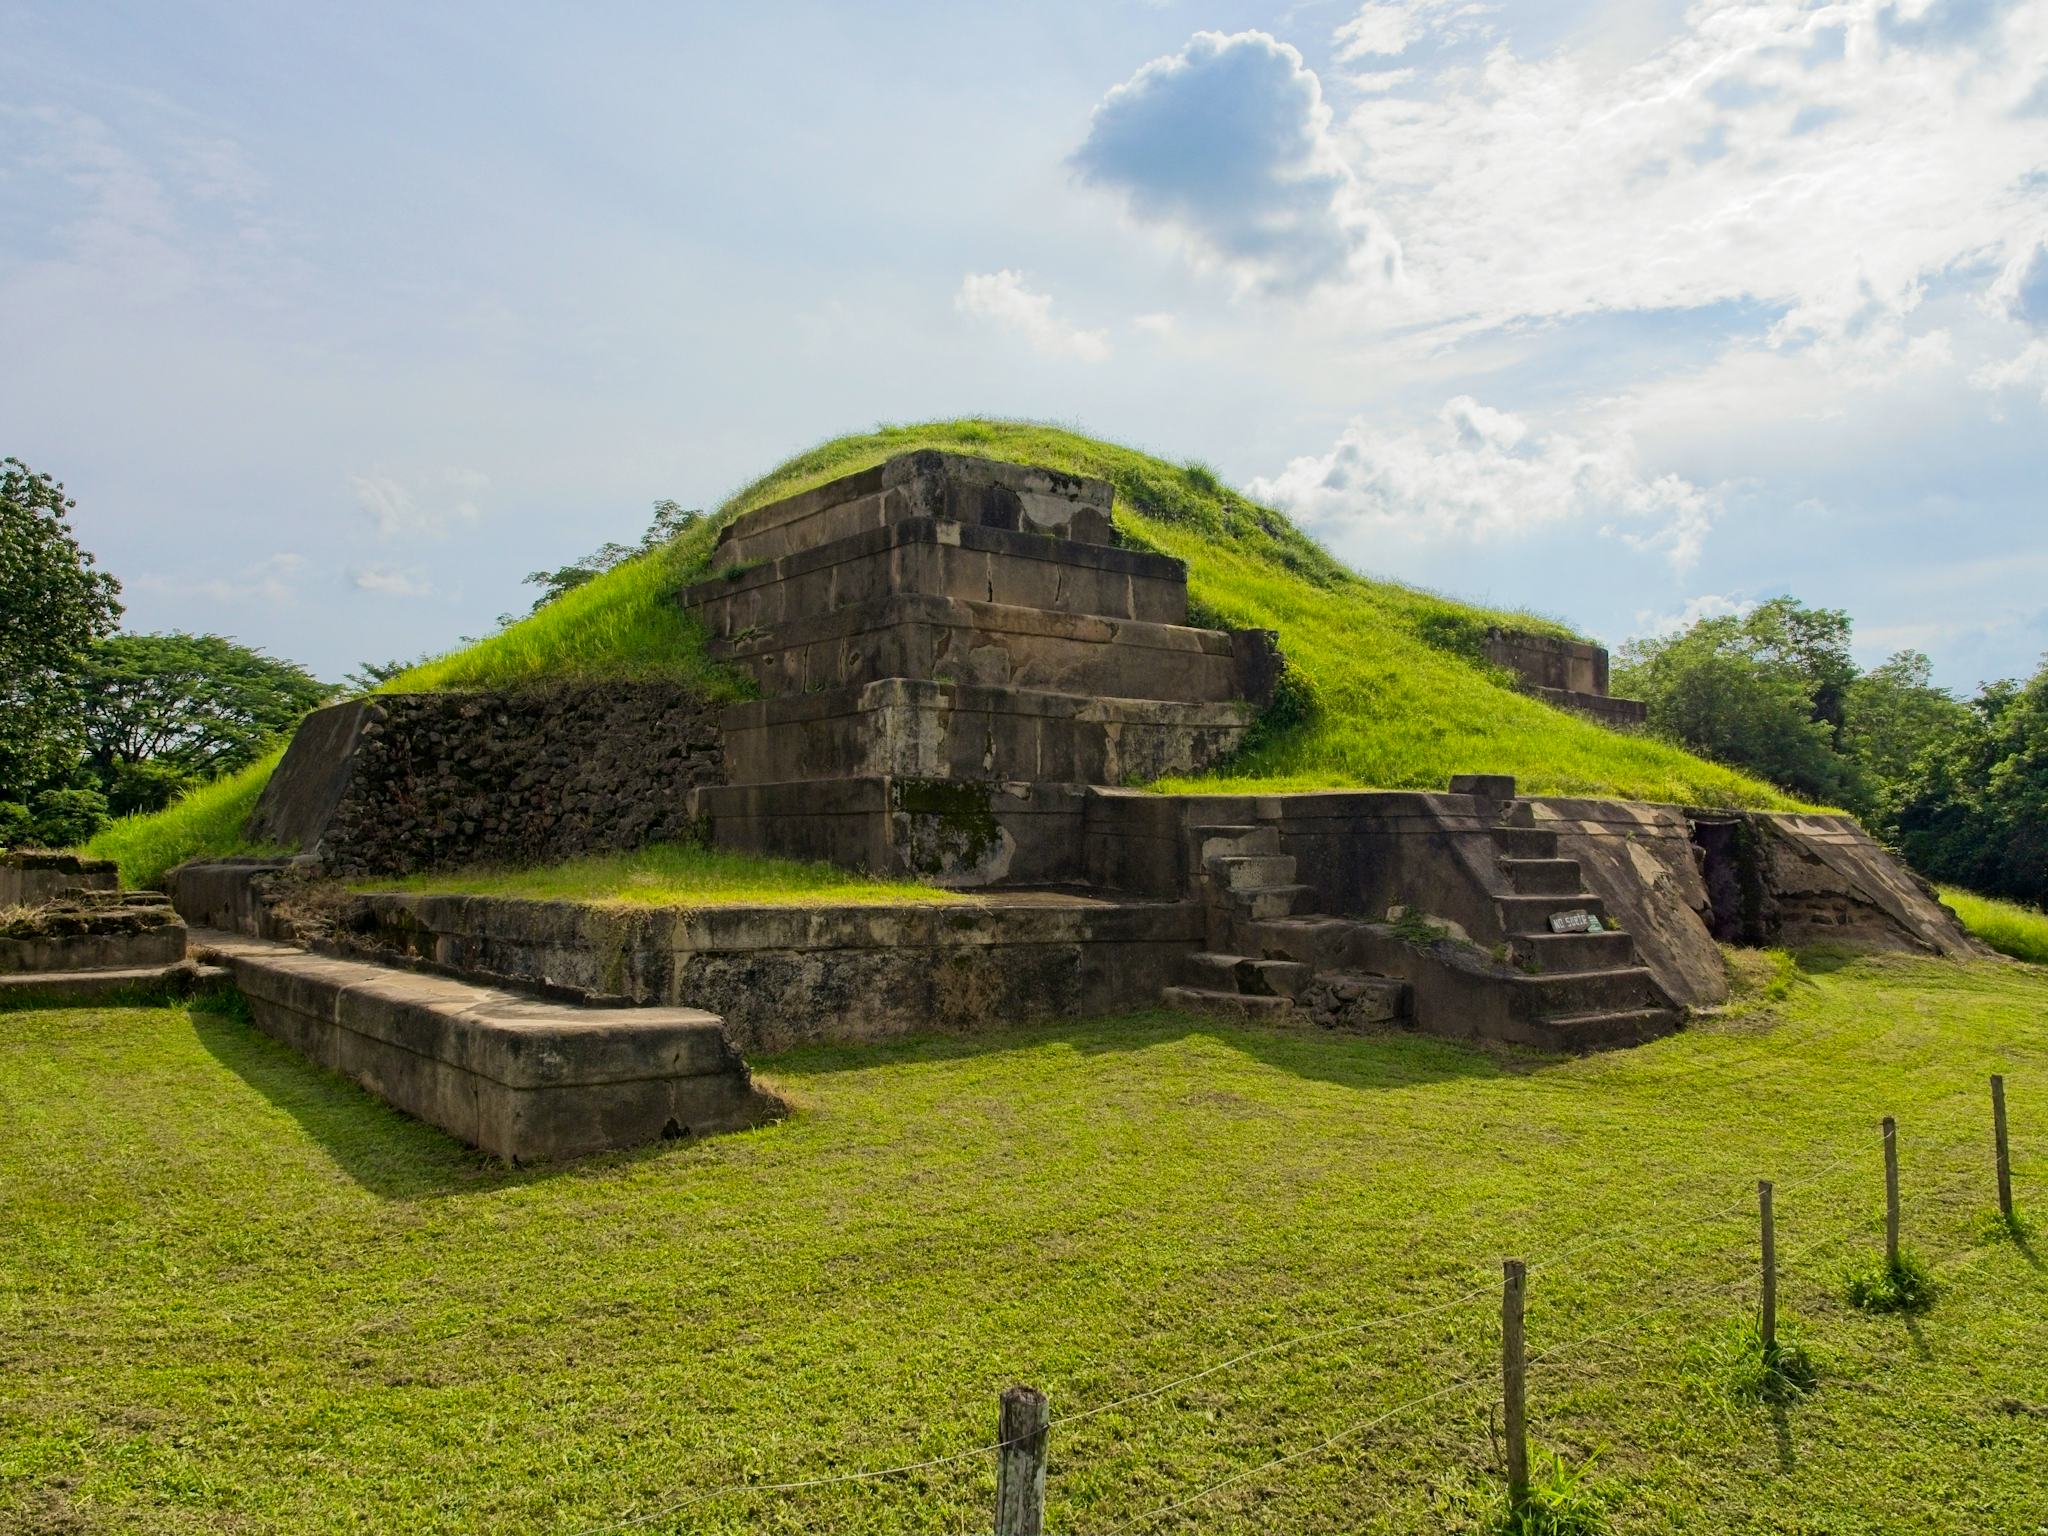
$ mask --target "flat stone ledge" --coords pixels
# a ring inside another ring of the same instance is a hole
[[[582,1008],[435,975],[404,971],[226,935],[199,935],[201,952],[227,966],[262,1030],[405,1111],[495,1155],[519,1161],[558,1160],[685,1135],[705,1135],[759,1125],[781,1113],[780,1103],[758,1089],[717,1016],[692,1008]]]

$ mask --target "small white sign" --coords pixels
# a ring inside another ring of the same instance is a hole
[[[1551,914],[1549,921],[1551,932],[1559,934],[1583,934],[1604,932],[1603,927],[1598,917],[1583,909]]]

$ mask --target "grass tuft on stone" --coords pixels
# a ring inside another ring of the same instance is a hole
[[[921,884],[867,877],[827,864],[718,851],[691,843],[654,844],[631,852],[585,856],[547,866],[516,869],[484,867],[351,883],[358,891],[410,891],[655,907],[690,907],[708,905],[849,905],[962,903],[973,898]]]

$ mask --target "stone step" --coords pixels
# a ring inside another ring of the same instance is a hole
[[[1553,914],[1581,910],[1600,918],[1604,927],[1608,921],[1605,907],[1598,896],[1587,892],[1573,894],[1508,895],[1494,898],[1501,912],[1503,931],[1512,936],[1550,933],[1548,918]]]
[[[1214,631],[1186,626],[1064,613],[1020,605],[895,592],[867,601],[801,616],[765,628],[709,638],[707,651],[752,676],[766,697],[793,696],[893,677],[1121,698],[1214,703],[1261,699],[1271,685],[1273,636],[1265,631]]]
[[[1294,960],[1317,970],[1343,969],[1352,963],[1352,952],[1359,930],[1356,922],[1323,914],[1241,922],[1238,926],[1238,942],[1248,950],[1265,958]]]
[[[1533,933],[1516,935],[1510,941],[1510,952],[1515,964],[1534,973],[1545,974],[1623,968],[1635,963],[1634,941],[1628,933],[1609,931],[1596,934],[1567,934]]]
[[[921,517],[867,530],[686,586],[679,598],[713,636],[728,636],[900,592],[1019,605],[1076,614],[1181,624],[1187,613],[1185,566],[1175,558],[1126,549]]]
[[[710,563],[715,572],[782,558],[849,536],[918,517],[939,518],[966,525],[1105,546],[1114,543],[1112,487],[1106,482],[965,455],[926,450],[899,455],[873,467],[748,512],[722,530]]]
[[[1315,889],[1309,885],[1273,885],[1257,889],[1229,891],[1225,898],[1233,915],[1238,918],[1256,921],[1300,915],[1315,910],[1318,899]]]
[[[1381,975],[1343,971],[1318,974],[1295,998],[1297,1009],[1308,1021],[1334,1029],[1357,1029],[1390,1023],[1406,1018],[1410,1009],[1410,986],[1405,980]]]
[[[1572,859],[1548,857],[1502,857],[1499,862],[1515,891],[1522,894],[1539,894],[1544,895],[1575,894],[1583,889],[1583,876],[1578,862]]]
[[[1294,1003],[1287,997],[1250,995],[1183,986],[1170,986],[1162,990],[1162,1002],[1167,1007],[1183,1011],[1242,1021],[1258,1021],[1285,1018],[1292,1013]]]
[[[1279,853],[1280,848],[1277,830],[1270,824],[1235,825],[1220,824],[1189,827],[1187,833],[1195,867],[1201,868],[1213,857]]]
[[[1602,1011],[1628,1010],[1659,1004],[1664,1000],[1649,969],[1639,965],[1603,970],[1588,970],[1524,976],[1515,981],[1525,1000],[1522,1010],[1526,1016],[1544,1018]]]
[[[1558,835],[1555,831],[1526,826],[1501,826],[1489,829],[1495,845],[1503,855],[1528,858],[1544,859],[1556,857]]]
[[[1683,1014],[1678,1010],[1666,1006],[1634,1009],[1590,1012],[1546,1017],[1540,1021],[1540,1028],[1554,1039],[1553,1048],[1571,1051],[1586,1051],[1640,1043],[1672,1033],[1683,1025]]]
[[[169,993],[181,996],[228,986],[230,977],[223,967],[187,960],[165,965],[114,966],[0,975],[0,998],[17,1007],[41,1004],[60,1006],[106,1001],[141,994]]]
[[[1295,882],[1297,860],[1286,854],[1216,854],[1207,859],[1205,867],[1221,881],[1225,889],[1235,892],[1289,885]]]
[[[1187,983],[1195,988],[1218,991],[1235,991],[1248,996],[1296,997],[1315,974],[1310,966],[1289,960],[1259,959],[1234,954],[1200,952],[1190,956],[1183,970]]]

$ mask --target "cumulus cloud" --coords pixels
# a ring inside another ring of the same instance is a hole
[[[1151,61],[1100,101],[1072,164],[1088,184],[1121,194],[1134,218],[1178,230],[1201,259],[1225,263],[1266,289],[1298,292],[1352,272],[1390,279],[1398,272],[1399,253],[1364,207],[1356,180],[1332,136],[1332,115],[1317,77],[1295,49],[1260,31],[1231,34],[1200,32],[1178,53]]]
[[[419,569],[404,569],[389,565],[374,565],[352,570],[349,574],[351,585],[358,590],[385,596],[405,598],[423,598],[433,595],[434,589],[429,579]]]
[[[956,308],[962,313],[987,321],[1026,340],[1034,349],[1048,356],[1069,357],[1092,363],[1104,361],[1111,351],[1104,331],[1079,329],[1053,315],[1051,295],[1030,291],[1022,274],[1005,268],[994,273],[965,275],[955,298]]]
[[[1328,533],[1399,534],[1417,542],[1452,541],[1478,542],[1524,535],[1549,524],[1592,524],[1638,549],[1659,551],[1679,570],[1694,564],[1718,509],[1718,496],[1674,474],[1650,475],[1640,469],[1632,436],[1618,426],[1590,436],[1533,430],[1524,419],[1461,395],[1449,400],[1428,427],[1381,429],[1354,419],[1328,452],[1294,459],[1276,476],[1251,482],[1251,494],[1290,510],[1312,527]]]
[[[476,525],[482,516],[477,499],[488,484],[488,478],[475,470],[450,469],[426,481],[409,484],[383,475],[349,475],[348,484],[358,507],[369,520],[379,540],[388,541],[409,538],[445,538],[454,528]]]

